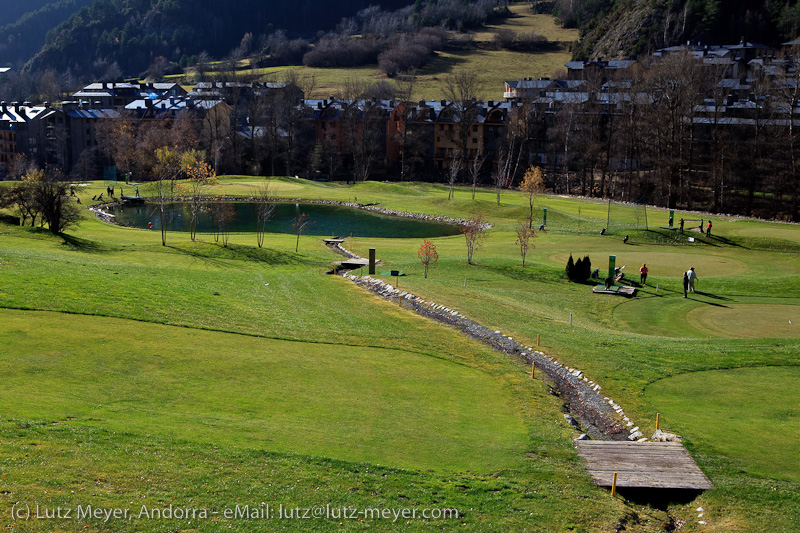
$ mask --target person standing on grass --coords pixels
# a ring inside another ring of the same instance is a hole
[[[687,294],[689,286],[688,272],[685,272],[683,278],[683,286],[684,294],[683,298],[687,298]]]
[[[686,273],[686,277],[688,281],[688,291],[694,293],[695,291],[695,281],[698,279],[692,266]]]
[[[640,268],[640,284],[644,286],[646,283],[646,281],[648,273],[648,269],[644,263]]]
[[[709,219],[707,226],[707,228],[706,235],[709,236],[711,235],[712,223],[711,219],[710,221]]]

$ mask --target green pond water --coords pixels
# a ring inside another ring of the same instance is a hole
[[[365,210],[339,206],[311,204],[277,203],[272,217],[267,224],[266,231],[273,233],[296,233],[291,224],[301,214],[306,214],[311,222],[302,233],[309,235],[330,236],[346,236],[384,238],[427,238],[459,234],[459,227],[453,224],[385,215]],[[120,225],[147,229],[151,222],[154,230],[161,230],[160,216],[154,204],[117,206],[111,211]],[[234,208],[232,220],[228,223],[228,231],[235,232],[256,232],[256,204],[248,202],[231,202],[230,206]],[[189,231],[191,216],[188,203],[172,203],[168,205],[167,231]],[[209,233],[215,229],[210,209],[206,205],[199,216],[198,232]]]

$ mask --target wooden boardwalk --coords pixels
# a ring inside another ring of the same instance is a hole
[[[339,262],[342,268],[352,269],[356,269],[368,266],[369,264],[369,259],[357,257],[358,258],[350,258]]]
[[[576,440],[575,444],[587,470],[597,486],[612,486],[613,472],[617,472],[617,487],[628,487],[706,490],[714,487],[681,444],[672,442],[637,442]]]

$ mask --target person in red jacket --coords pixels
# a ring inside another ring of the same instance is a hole
[[[640,268],[640,284],[645,286],[648,273],[648,269],[645,263]]]

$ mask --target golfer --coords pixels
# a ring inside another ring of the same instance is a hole
[[[692,266],[686,273],[685,277],[688,281],[688,291],[694,293],[695,291],[695,281],[698,279]]]

